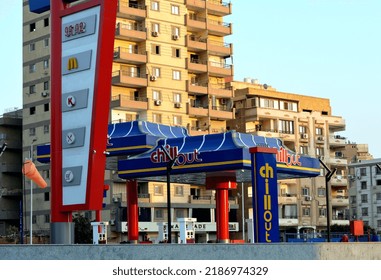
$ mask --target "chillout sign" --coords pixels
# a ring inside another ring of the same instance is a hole
[[[252,181],[253,187],[254,231],[254,241],[257,243],[270,243],[279,242],[279,227],[277,193],[277,181],[276,156],[277,150],[274,148],[255,147],[250,149],[252,161]]]
[[[299,155],[289,153],[289,151],[282,147],[281,146],[276,155],[276,158],[277,162],[284,163],[288,166],[292,165],[293,166],[301,166],[300,157]]]
[[[156,163],[168,162],[171,160],[176,158],[175,163],[180,166],[193,163],[202,162],[202,159],[198,157],[200,154],[197,149],[195,149],[191,152],[185,153],[179,153],[177,145],[172,147],[170,145],[166,145],[164,149],[160,148],[156,149],[154,152],[152,152],[150,156],[151,162]]]

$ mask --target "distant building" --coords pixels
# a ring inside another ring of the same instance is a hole
[[[8,112],[0,116],[0,147],[6,144],[6,148],[0,157],[0,236],[4,236],[9,234],[9,227],[14,226],[19,227],[20,221],[20,208],[22,197],[23,184],[22,167],[22,110],[18,110]]]
[[[379,233],[381,232],[381,159],[361,160],[349,164],[350,192],[349,190],[350,200],[350,211],[351,219],[356,220],[362,220],[365,226],[369,226],[374,229]]]

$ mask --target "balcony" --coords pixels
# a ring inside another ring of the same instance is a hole
[[[185,4],[188,10],[197,11],[201,11],[206,9],[206,1],[204,0],[185,0]]]
[[[210,111],[210,115],[211,119],[224,120],[230,120],[234,118],[235,110],[236,109],[231,109],[227,108],[227,106],[223,105],[225,106],[212,106],[212,108]]]
[[[120,70],[112,73],[112,85],[129,87],[138,88],[147,87],[147,80],[146,76],[142,77],[138,76],[136,73],[125,70]]]
[[[331,165],[346,166],[348,163],[347,159],[342,158],[338,157],[331,157],[327,159],[326,158],[326,163],[327,163]]]
[[[334,186],[346,186],[348,185],[348,181],[346,176],[336,175],[338,176],[333,176],[330,181],[331,185]]]
[[[200,107],[194,107],[187,103],[187,113],[189,116],[202,117],[207,117],[208,115],[208,108]]]
[[[207,205],[214,204],[216,203],[214,197],[212,196],[198,196],[190,195],[189,198],[189,203],[194,204],[205,204]]]
[[[346,126],[345,121],[343,118],[339,117],[331,116],[328,121],[328,123],[330,131],[344,131]]]
[[[340,195],[332,197],[331,201],[332,205],[332,206],[336,207],[340,207],[340,206],[344,207],[349,206],[349,198],[346,196],[338,196]]]
[[[232,12],[232,7],[231,3],[223,2],[215,0],[210,0],[206,2],[206,7],[208,11],[208,14],[211,14],[219,16],[223,16],[230,15]]]
[[[208,93],[217,97],[224,98],[232,98],[233,96],[233,88],[229,86],[228,86],[224,83],[209,83],[208,86]]]
[[[118,17],[130,19],[135,20],[142,20],[146,18],[146,9],[144,5],[137,4],[133,3],[129,3],[129,1],[127,0],[119,0],[118,5],[117,15]]]
[[[127,40],[135,42],[141,42],[146,40],[147,36],[146,31],[142,28],[138,28],[138,27],[131,24],[126,24],[118,23],[116,29],[116,31],[115,38],[120,39]]]
[[[210,40],[208,40],[207,43],[207,50],[208,50],[210,55],[215,55],[224,57],[228,57],[232,55],[233,53],[233,51],[232,44],[230,44],[222,42]]]
[[[208,93],[208,85],[206,84],[201,84],[192,82],[188,80],[187,85],[187,89],[188,93],[192,93],[196,95],[204,95]]]
[[[209,72],[212,76],[221,77],[228,77],[233,76],[233,65],[232,65],[210,61],[209,64]]]
[[[138,194],[138,202],[141,203],[151,203],[150,194]]]
[[[119,47],[118,47],[114,49],[114,61],[121,63],[125,63],[138,65],[145,64],[147,61],[147,57],[146,53],[142,54],[139,54],[139,53],[135,51],[131,51],[130,49]]]
[[[125,110],[137,112],[148,110],[148,102],[147,98],[136,98],[120,94],[118,95],[112,96],[111,103],[111,108],[114,109]]]
[[[292,195],[288,196],[278,196],[278,204],[297,204],[298,201],[296,195]]]
[[[186,59],[186,68],[187,68],[189,72],[196,73],[206,73],[208,70],[207,62],[196,59]]]
[[[212,20],[208,20],[207,23],[207,28],[208,32],[210,35],[221,36],[227,36],[232,34],[232,24],[230,23],[226,23],[218,21]]]
[[[206,40],[205,38],[197,37],[196,37],[192,35],[187,35],[186,38],[186,45],[188,49],[188,51],[192,51],[196,52],[205,51],[207,50],[207,45]]]
[[[339,135],[333,135],[335,136],[330,136],[329,139],[329,145],[333,147],[344,147],[346,144],[346,138]]]
[[[204,18],[198,18],[193,15],[187,15],[189,14],[185,15],[185,25],[187,26],[187,30],[190,31],[196,32],[205,31],[206,29],[206,19]]]
[[[298,226],[298,221],[297,217],[280,217],[279,220],[279,226],[284,226],[282,227],[291,226]]]
[[[19,218],[19,211],[17,210],[3,210],[1,211],[0,212],[0,220],[15,220]]]

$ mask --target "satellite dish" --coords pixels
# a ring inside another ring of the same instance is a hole
[[[266,89],[268,88],[268,85],[267,84],[263,84],[263,88]]]

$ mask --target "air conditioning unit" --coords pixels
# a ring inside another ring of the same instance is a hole
[[[310,196],[305,196],[305,201],[311,201],[312,199],[312,197]]]
[[[156,31],[152,31],[152,33],[151,33],[153,37],[158,37],[159,33]]]
[[[341,157],[339,158],[343,157],[343,153],[341,152],[336,152],[335,155],[337,157]]]
[[[174,104],[174,107],[177,108],[181,108],[182,106],[182,104],[178,102]]]
[[[109,224],[112,226],[115,225],[115,220],[110,220]]]
[[[150,77],[150,81],[156,81],[157,79],[157,77],[152,75]]]
[[[160,106],[161,104],[161,100],[155,100],[154,103],[156,106]]]
[[[119,202],[119,197],[113,197],[112,201],[113,199],[113,203],[114,201],[115,203]]]
[[[49,92],[45,91],[47,92],[42,92],[41,95],[43,97],[48,97],[49,96]]]
[[[319,141],[324,141],[324,137],[322,136],[318,136],[317,139]]]
[[[227,103],[226,99],[220,99],[220,103],[221,105],[225,105]]]
[[[175,35],[177,34],[173,35],[172,36],[173,41],[174,40],[178,40],[179,39],[179,35]]]
[[[301,135],[303,139],[308,139],[308,134],[306,133],[304,133]]]

